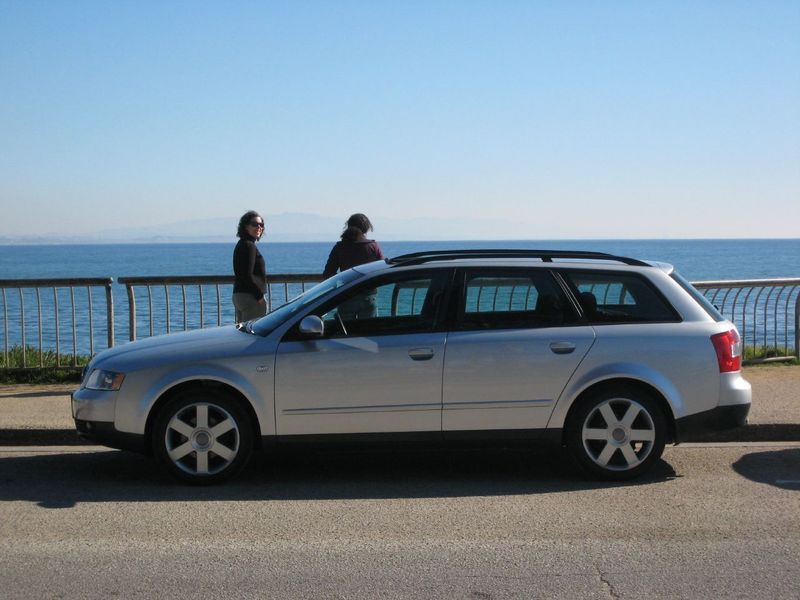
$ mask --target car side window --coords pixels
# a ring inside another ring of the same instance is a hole
[[[388,278],[382,277],[362,285],[322,308],[319,315],[323,320],[326,337],[363,336],[414,333],[431,331],[436,324],[439,310],[444,297],[444,292],[450,272],[437,271],[424,274],[396,274]]]
[[[457,329],[464,330],[526,328],[559,326],[576,322],[577,316],[568,303],[564,293],[549,271],[541,270],[510,269],[506,270],[477,270],[465,272],[462,298],[458,318]]]
[[[589,322],[593,324],[618,323],[675,322],[681,319],[667,301],[645,278],[635,274],[614,272],[595,272],[565,271],[561,274],[573,287],[579,302]]]

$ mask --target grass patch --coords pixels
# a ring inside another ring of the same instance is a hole
[[[782,358],[786,357],[787,361],[776,361],[767,364],[800,364],[799,360],[794,356],[794,349],[788,349],[788,356],[784,347],[770,346],[761,345],[763,346],[748,346],[744,348],[743,359],[745,361],[778,358]]]
[[[795,357],[791,357],[784,360],[779,361],[761,362],[745,362],[744,365],[749,368],[752,367],[773,367],[792,366],[796,366],[800,365],[800,360]]]
[[[23,361],[23,350],[22,346],[14,346],[9,349],[7,357],[5,353],[0,354],[0,368],[8,369],[39,368],[75,368],[79,369],[86,365],[90,361],[90,357],[85,355],[78,355],[75,359],[77,365],[73,364],[74,358],[72,354],[67,354],[61,353],[59,357],[54,351],[45,350],[40,352],[38,348],[26,346],[24,353],[25,356]]]
[[[28,383],[35,383],[39,384],[48,383],[79,382],[81,370],[88,363],[91,357],[84,355],[77,355],[77,366],[73,365],[73,354],[62,354],[58,357],[55,352],[45,350],[40,353],[39,349],[29,346],[25,348],[25,360],[23,360],[23,347],[14,345],[7,353],[0,353],[0,383],[5,384]]]

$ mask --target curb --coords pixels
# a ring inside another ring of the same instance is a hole
[[[694,437],[685,443],[695,443],[718,442],[722,443],[735,442],[800,442],[800,424],[751,424],[728,431]],[[91,441],[80,437],[75,429],[0,429],[0,446],[75,446],[98,445]]]

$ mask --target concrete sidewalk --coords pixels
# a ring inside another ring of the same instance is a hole
[[[54,445],[87,444],[76,435],[71,414],[69,395],[76,384],[60,385],[0,385],[0,446],[32,445]],[[800,366],[764,366],[760,367],[746,367],[744,371],[745,377],[753,385],[753,401],[748,426],[708,437],[707,441],[800,441]]]

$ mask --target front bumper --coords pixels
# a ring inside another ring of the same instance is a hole
[[[107,422],[113,423],[115,419],[115,413],[117,392],[93,390],[81,388],[71,394],[71,406],[73,418],[77,420]]]
[[[71,393],[71,400],[72,414],[79,436],[90,441],[109,447],[143,453],[148,451],[144,435],[120,431],[116,429],[115,424],[116,392],[92,390],[83,388]]]
[[[114,426],[113,422],[90,421],[75,419],[76,428],[79,436],[95,443],[113,448],[132,451],[139,453],[147,453],[148,449],[145,442],[145,436],[131,433],[118,431]]]
[[[746,425],[750,407],[750,403],[719,406],[713,409],[681,418],[676,420],[676,442],[703,441],[708,438],[708,434],[737,428]]]

